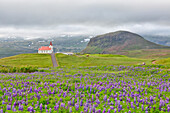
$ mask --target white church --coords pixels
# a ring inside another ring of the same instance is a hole
[[[53,46],[51,41],[49,46],[42,46],[42,47],[38,49],[38,53],[41,54],[42,53],[46,53],[50,54],[53,53]]]

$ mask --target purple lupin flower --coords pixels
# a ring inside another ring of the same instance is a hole
[[[79,103],[75,104],[75,109],[78,110],[79,110],[79,104],[77,104]]]
[[[106,112],[106,108],[105,107],[102,113],[105,113]]]
[[[5,104],[5,101],[3,99],[2,104]]]
[[[122,109],[122,105],[119,106],[120,112]]]
[[[53,107],[55,108],[53,109],[58,110],[59,106],[56,102],[56,106]]]
[[[94,100],[94,96],[92,94],[92,103]]]
[[[144,109],[144,107],[142,103],[142,112]]]
[[[80,106],[83,106],[83,99],[81,99],[80,104]]]
[[[96,93],[96,96],[99,97],[100,96],[99,93]]]
[[[159,111],[161,111],[161,106],[159,106]]]
[[[87,113],[88,111],[88,107],[84,107],[84,112]]]
[[[169,108],[168,106],[167,111],[170,112],[170,107]]]
[[[71,106],[72,105],[71,101],[68,101],[68,106]]]
[[[107,100],[107,95],[105,95],[103,99],[106,103]]]
[[[96,101],[97,104],[100,104],[100,102],[98,98]]]
[[[43,108],[42,103],[41,102],[40,107],[41,112]]]
[[[53,109],[49,108],[49,113],[51,113],[51,110]]]
[[[16,109],[15,106],[12,106],[12,111],[14,111],[15,113]]]
[[[2,110],[1,108],[0,113],[3,113],[3,109]]]
[[[34,112],[34,110],[32,106],[28,107],[27,111]]]
[[[61,107],[65,108],[65,103],[61,103]]]
[[[75,103],[75,99],[73,97],[72,102],[73,107]]]
[[[69,113],[73,112],[72,111],[72,107],[69,108]]]
[[[111,108],[109,109],[114,110],[114,107],[112,106],[109,107]]]
[[[114,113],[118,112],[117,111],[117,109],[114,109]]]
[[[20,105],[19,103],[19,108],[18,109],[19,111],[23,111],[23,105]]]
[[[32,102],[32,106],[34,106],[34,102]],[[26,104],[24,102],[26,101],[24,101],[23,104]]]
[[[28,105],[28,101],[24,104],[27,106]]]
[[[147,108],[146,106],[145,111],[148,111],[148,107]]]
[[[85,107],[88,107],[90,105],[87,103],[85,103]]]
[[[109,111],[111,111],[109,108],[107,113],[112,113]]]
[[[45,105],[45,109],[47,109],[47,105]]]
[[[92,109],[93,113],[94,112],[96,111],[94,106]]]
[[[48,109],[46,109],[46,113],[48,113]]]
[[[89,113],[93,112],[92,111],[92,107],[89,108]]]
[[[122,111],[121,110],[118,106],[118,112]]]
[[[7,110],[11,110],[11,105],[7,105]]]
[[[98,112],[96,113],[101,113],[101,109],[100,109],[96,111]]]
[[[8,101],[10,101],[10,97],[8,97]]]
[[[90,87],[90,94],[92,91],[92,87]]]
[[[59,101],[62,102],[63,100],[61,97]]]

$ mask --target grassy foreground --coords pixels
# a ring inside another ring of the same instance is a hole
[[[170,95],[170,73],[168,70],[164,69],[158,65],[135,65],[136,64],[140,64],[145,61],[148,64],[152,61],[142,59],[130,58],[125,56],[109,55],[100,55],[96,54],[87,56],[85,55],[77,55],[70,56],[62,54],[56,54],[57,59],[61,67],[51,72],[16,73],[0,73],[0,98],[0,113],[11,113],[15,112],[20,113],[85,113],[152,113],[170,113],[169,99]],[[6,58],[0,60],[0,62],[4,64],[6,60],[7,64],[8,65],[12,64],[18,66],[22,64],[39,65],[44,66],[50,62],[50,56],[46,54],[23,54],[15,56]],[[167,62],[169,62],[169,59],[165,60]]]
[[[19,67],[26,66],[41,67],[51,67],[52,65],[51,56],[47,54],[21,54],[19,55],[13,56],[0,59],[0,64],[2,67],[2,65],[6,66],[10,66]]]
[[[61,54],[56,54],[56,57],[60,66],[70,67],[74,66],[75,67],[94,66],[98,66],[115,65],[133,65],[142,64],[142,62],[144,62],[148,64],[151,64],[151,60],[145,59],[130,58],[122,55],[110,55],[102,54],[104,55],[100,54],[101,55],[97,54],[90,54],[89,57],[86,57],[86,55],[72,55],[72,56]]]

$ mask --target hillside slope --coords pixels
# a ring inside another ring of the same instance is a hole
[[[52,67],[52,65],[51,56],[48,54],[18,54],[20,55],[10,56],[12,57],[7,57],[0,59],[0,66],[9,66],[20,67],[24,66],[43,67]]]
[[[102,35],[97,36],[91,39],[87,46],[82,52],[83,53],[90,53],[92,54],[97,53],[101,53],[108,54],[113,53],[124,50],[131,50],[148,49],[160,49],[169,48],[170,50],[170,47],[166,46],[159,45],[144,39],[144,38],[137,34],[126,31],[116,31],[118,32],[113,32]]]

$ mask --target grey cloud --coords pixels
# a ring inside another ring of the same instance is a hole
[[[47,29],[47,31],[51,29],[63,29],[57,31],[66,31],[70,32],[71,31],[80,30],[76,26],[85,26],[81,30],[88,29],[92,29],[94,27],[100,31],[103,29],[104,32],[108,30],[117,28],[121,28],[121,26],[125,26],[130,29],[134,29],[132,26],[139,24],[144,26],[149,23],[152,26],[158,26],[161,32],[160,28],[164,29],[169,30],[170,22],[170,12],[169,14],[170,6],[170,1],[168,0],[111,0],[0,0],[0,28],[7,27],[12,27],[16,29],[18,28],[29,29]],[[130,28],[126,26],[131,26]],[[59,26],[63,26],[62,28]]]

